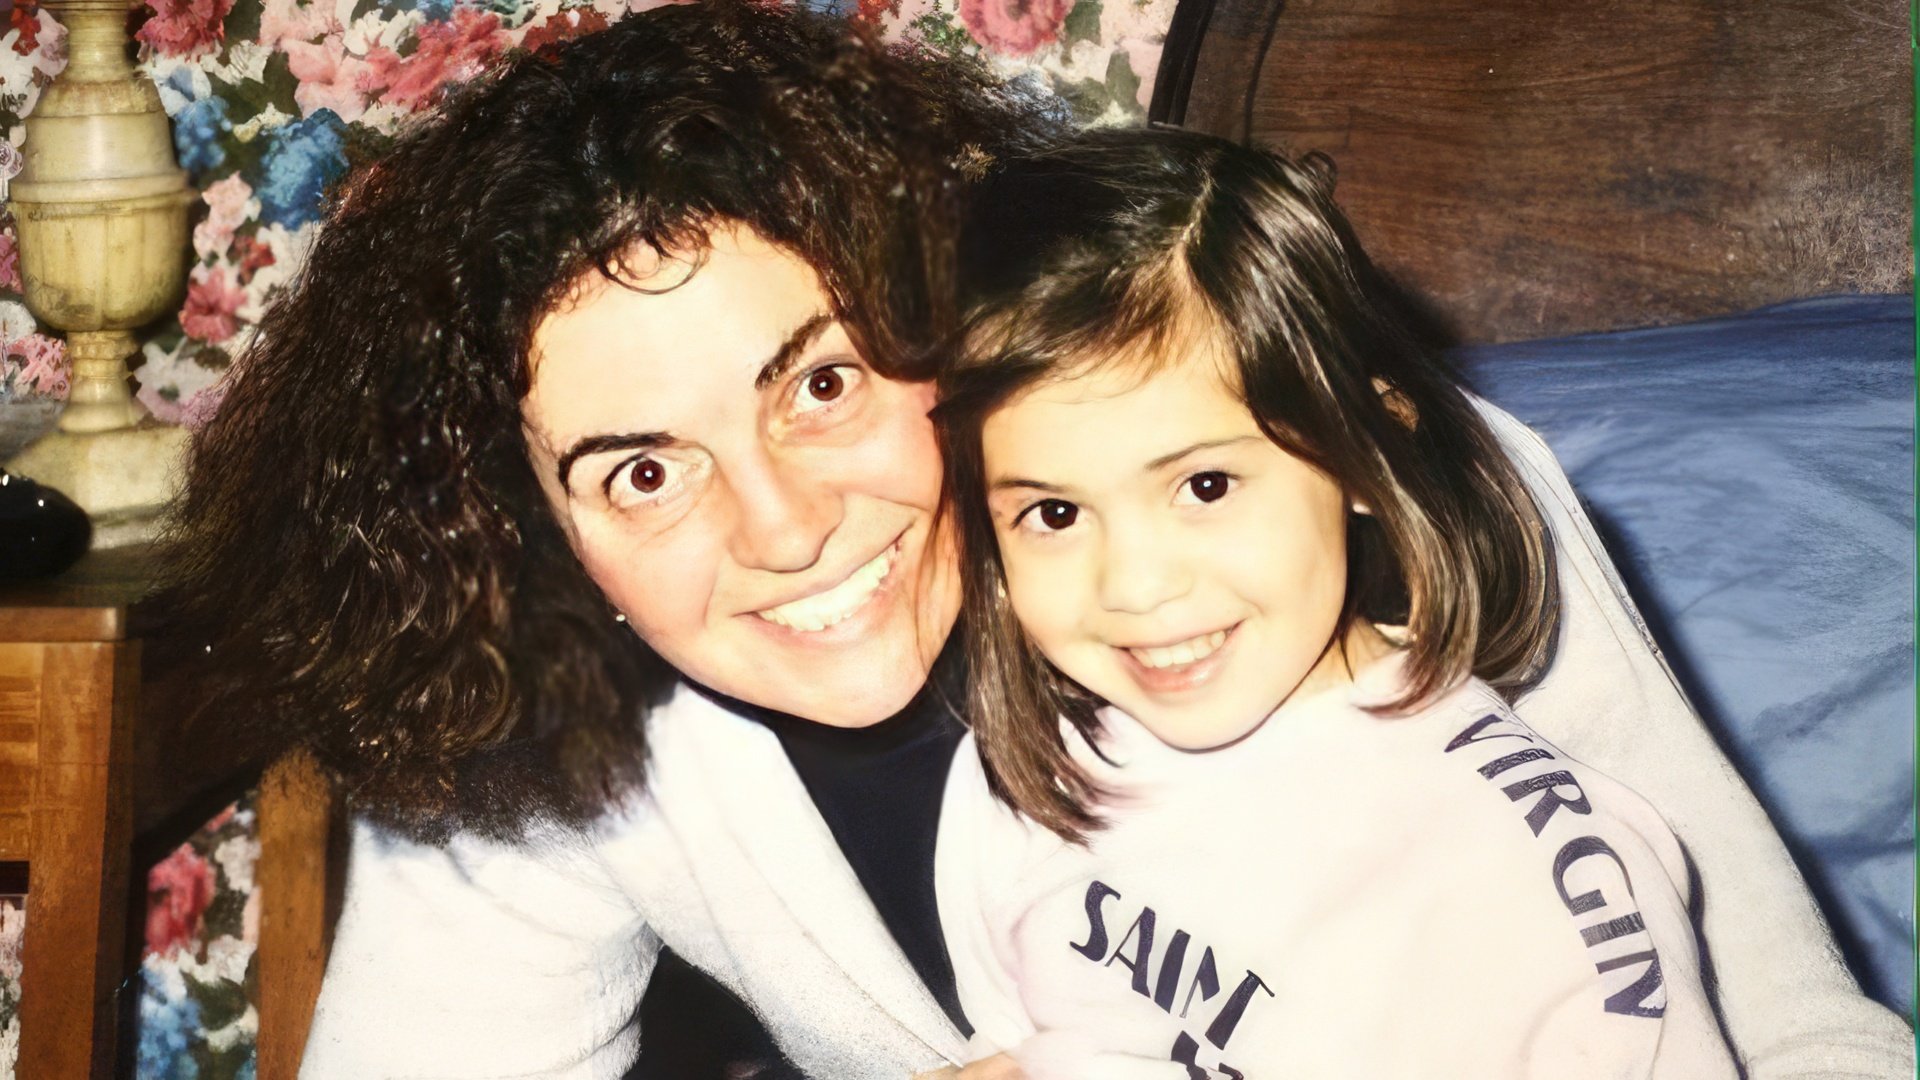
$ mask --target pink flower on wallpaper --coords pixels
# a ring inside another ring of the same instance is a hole
[[[17,243],[11,225],[0,231],[0,289],[18,293],[23,292],[23,284],[19,274],[19,257]]]
[[[71,373],[66,357],[64,341],[36,333],[27,334],[6,344],[5,351],[8,357],[17,357],[19,361],[20,385],[31,393],[62,400],[69,394]]]
[[[266,0],[261,9],[260,26],[257,38],[259,44],[270,50],[282,49],[289,43],[307,43],[325,35],[339,35],[343,28],[334,13],[334,5],[323,0],[318,3],[303,3],[299,0]]]
[[[1150,108],[1163,47],[1161,43],[1153,41],[1127,41],[1116,48],[1126,56],[1129,66],[1139,83],[1136,93],[1136,104],[1143,110]]]
[[[218,411],[226,395],[228,384],[224,378],[192,395],[179,405],[177,422],[190,430],[198,430],[211,420]]]
[[[146,946],[151,953],[164,954],[180,946],[193,947],[200,936],[204,914],[213,897],[215,882],[212,866],[189,845],[182,845],[148,873],[148,914],[146,928]]]
[[[293,97],[304,118],[321,109],[331,109],[347,123],[354,123],[364,115],[370,94],[379,81],[379,75],[365,59],[347,53],[341,33],[330,33],[317,42],[286,42],[283,47],[291,74],[298,80]]]
[[[232,337],[238,330],[235,314],[245,302],[245,291],[236,284],[229,282],[225,268],[201,266],[194,269],[190,276],[186,301],[179,315],[181,327],[187,334],[211,344],[218,344]]]
[[[591,8],[577,8],[558,12],[535,25],[531,21],[518,31],[521,35],[518,46],[531,51],[550,43],[567,39],[606,28],[610,24],[607,16]]]
[[[379,86],[384,89],[383,100],[399,107],[417,109],[427,104],[436,90],[445,83],[477,76],[488,61],[509,45],[497,15],[457,5],[451,20],[426,24],[419,32],[415,51],[404,58],[384,47],[371,51],[367,58]]]
[[[1072,0],[959,0],[959,15],[973,38],[988,49],[1005,56],[1022,57],[1056,40],[1072,4]]]
[[[39,47],[40,24],[38,18],[37,4],[16,2],[9,12],[9,29],[20,32],[13,45],[13,49],[18,55],[25,56],[33,54]]]
[[[248,893],[242,912],[242,930],[241,941],[251,945],[257,945],[259,940],[260,906],[260,891],[256,888]]]
[[[874,25],[885,41],[905,43],[923,43],[925,30],[917,25],[922,18],[937,14],[938,6],[935,0],[892,0],[885,12],[874,18]],[[868,10],[868,0],[860,0],[863,13]]]
[[[202,192],[202,198],[209,208],[208,217],[195,226],[192,239],[195,253],[204,259],[225,253],[234,242],[236,229],[259,212],[259,204],[253,198],[253,189],[236,173],[214,183]]]
[[[276,258],[270,245],[251,235],[241,235],[234,238],[229,254],[230,259],[242,284],[248,283],[258,271],[276,265]]]
[[[153,13],[135,35],[138,40],[166,56],[189,58],[215,52],[225,43],[224,20],[234,0],[145,0]]]

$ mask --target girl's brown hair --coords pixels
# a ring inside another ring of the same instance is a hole
[[[1452,373],[1393,316],[1387,288],[1330,198],[1327,172],[1202,134],[1156,129],[1093,132],[1010,164],[975,192],[962,247],[960,282],[969,310],[959,346],[942,376],[940,422],[962,557],[964,629],[970,662],[969,709],[995,793],[1033,819],[1072,840],[1100,824],[1092,808],[1099,794],[1069,756],[1060,717],[1091,738],[1100,702],[1049,664],[1023,632],[1005,595],[998,548],[987,504],[979,431],[989,414],[1038,382],[1071,377],[1099,364],[1185,356],[1202,344],[1186,337],[1201,326],[1223,346],[1243,400],[1269,439],[1328,475],[1372,514],[1350,518],[1348,579],[1342,628],[1356,618],[1407,624],[1411,633],[1405,694],[1381,711],[1408,711],[1474,674],[1511,693],[1543,668],[1557,621],[1558,595],[1548,531],[1527,489]]]

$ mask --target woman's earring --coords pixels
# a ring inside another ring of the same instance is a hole
[[[1373,516],[1373,509],[1366,503],[1360,500],[1354,500],[1351,505],[1351,510],[1354,514],[1362,516]]]

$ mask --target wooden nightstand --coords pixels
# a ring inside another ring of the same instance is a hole
[[[27,896],[18,1076],[35,1080],[109,1080],[114,1074],[122,988],[138,965],[144,869],[230,799],[258,783],[257,815],[262,851],[255,877],[262,908],[257,963],[258,1075],[264,1080],[293,1077],[319,985],[340,877],[336,800],[328,783],[306,754],[294,755],[265,769],[177,723],[192,692],[191,671],[143,671],[144,645],[128,609],[144,590],[151,561],[143,550],[96,552],[53,582],[0,585],[0,862],[26,864]]]
[[[107,559],[56,582],[0,590],[0,860],[27,864],[28,894],[23,963],[19,1076],[36,1078],[111,1077],[118,1012],[116,993],[124,973],[132,819],[131,759],[140,644],[127,635],[127,606],[139,589],[132,560]]]

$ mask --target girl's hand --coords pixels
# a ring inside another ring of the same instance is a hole
[[[971,1063],[959,1070],[956,1075],[958,1080],[1024,1080],[1025,1075],[1014,1059],[1004,1052]]]
[[[1008,1054],[1002,1053],[970,1063],[963,1067],[948,1067],[921,1074],[913,1080],[1024,1080],[1025,1075],[1015,1061]]]

